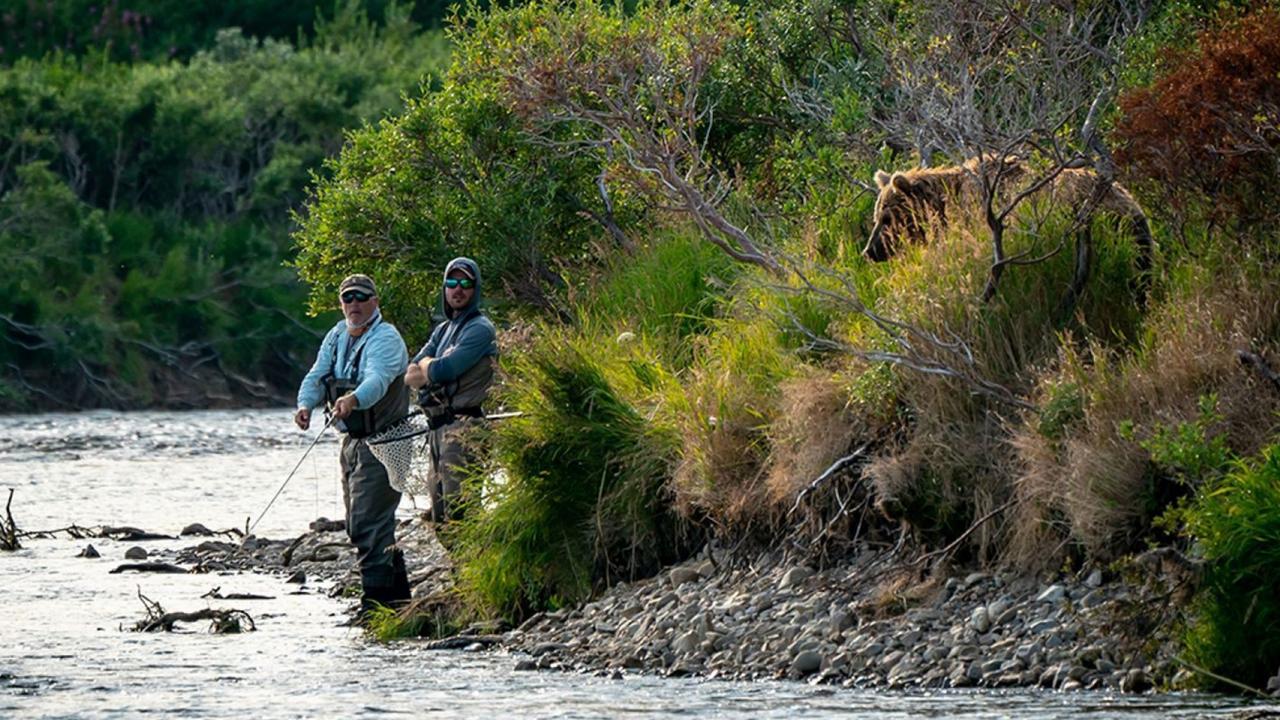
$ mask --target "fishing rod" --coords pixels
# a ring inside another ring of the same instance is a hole
[[[329,416],[321,430],[306,449],[300,459],[273,496],[261,512],[257,519],[252,524],[248,526],[245,535],[246,539],[261,520],[294,476],[311,451],[318,443],[320,439],[333,423],[336,418]]]

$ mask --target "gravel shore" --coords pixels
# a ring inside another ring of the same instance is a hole
[[[1173,659],[1175,644],[1148,633],[1158,618],[1139,618],[1134,610],[1150,600],[1146,592],[1097,569],[1047,582],[976,572],[942,578],[912,578],[909,573],[886,573],[870,560],[848,562],[819,570],[778,555],[766,555],[749,564],[731,562],[712,553],[640,583],[616,586],[584,607],[536,615],[511,634],[508,645],[530,655],[519,667],[643,672],[742,679],[781,678],[864,688],[927,688],[1037,686],[1064,690],[1109,689],[1135,692],[1178,685],[1190,676]]]
[[[485,647],[501,647],[516,654],[517,670],[550,669],[620,675],[633,672],[732,679],[786,679],[869,689],[1042,687],[1060,690],[1106,690],[1134,692],[1185,687],[1194,675],[1176,659],[1179,647],[1170,633],[1194,578],[1169,561],[1168,553],[1150,552],[1127,563],[1124,570],[1093,568],[1041,578],[936,567],[929,572],[873,553],[820,567],[781,552],[729,553],[709,547],[695,558],[643,581],[617,584],[595,600],[575,608],[537,614],[499,638],[489,627]],[[341,524],[319,519],[305,535],[289,541],[250,538],[242,544],[208,540],[178,552],[174,559],[207,571],[249,570],[290,575],[293,582],[329,582],[335,597],[359,588],[353,555]],[[402,522],[396,533],[406,554],[415,597],[421,598],[450,589],[452,564],[429,522],[415,518]]]

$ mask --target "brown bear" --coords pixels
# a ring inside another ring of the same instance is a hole
[[[926,223],[936,223],[936,227],[946,226],[948,203],[964,203],[968,208],[977,209],[982,199],[983,173],[991,180],[1000,171],[1001,197],[1009,197],[1032,181],[1029,170],[1021,160],[1004,158],[1002,170],[999,160],[972,158],[962,165],[917,169],[890,174],[877,170],[876,177],[879,193],[874,210],[874,226],[862,254],[876,262],[888,260],[902,243],[924,241]],[[1091,212],[1108,212],[1130,222],[1138,247],[1137,270],[1144,277],[1151,266],[1152,237],[1145,215],[1128,191],[1113,182]],[[1036,192],[1048,194],[1051,201],[1074,209],[1089,201],[1097,186],[1098,175],[1094,170],[1085,168],[1066,168]],[[1082,286],[1088,267],[1088,241],[1084,238],[1076,249],[1079,265],[1076,286]]]

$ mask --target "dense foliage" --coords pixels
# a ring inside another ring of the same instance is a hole
[[[34,407],[28,402],[79,407],[262,402],[289,392],[323,323],[302,320],[297,308],[305,294],[289,269],[291,212],[302,201],[312,173],[343,144],[345,130],[401,109],[401,93],[416,91],[429,72],[442,66],[448,54],[443,36],[421,33],[403,12],[379,26],[354,5],[318,26],[314,40],[299,47],[275,40],[258,41],[230,28],[188,62],[118,63],[100,57],[23,59],[0,71],[0,256],[13,269],[0,283],[6,299],[0,305],[0,376],[7,407]]]
[[[1155,132],[1139,96],[1197,109],[1177,80],[1225,44],[1262,57],[1274,36],[1267,10],[1220,15],[1202,2],[1163,3],[1148,16],[1116,3],[1084,8],[1032,2],[1016,29],[978,3],[640,3],[626,10],[583,0],[471,13],[454,30],[458,52],[441,89],[418,100],[407,115],[359,134],[316,189],[299,233],[301,270],[320,288],[348,269],[373,261],[397,280],[401,308],[428,307],[434,268],[455,251],[481,255],[506,295],[556,309],[517,335],[499,401],[527,415],[486,432],[471,489],[477,508],[450,536],[460,557],[462,585],[475,610],[513,616],[561,605],[688,549],[672,537],[804,538],[815,552],[838,553],[905,523],[926,546],[953,542],[952,559],[1010,563],[1028,569],[1111,559],[1161,539],[1207,554],[1205,513],[1178,515],[1211,482],[1168,464],[1191,439],[1166,430],[1199,413],[1201,395],[1215,391],[1224,433],[1213,445],[1221,457],[1251,457],[1275,438],[1277,401],[1261,374],[1241,375],[1232,348],[1275,353],[1280,335],[1270,253],[1234,253],[1209,224],[1175,223],[1165,189],[1226,217],[1263,247],[1275,244],[1275,230],[1260,214],[1271,179],[1232,183],[1243,157],[1194,167],[1215,184],[1140,160],[1157,156],[1195,164],[1208,128],[1174,119],[1169,132]],[[1082,160],[1107,168],[1113,146],[1152,221],[1160,250],[1157,267],[1139,278],[1133,231],[1104,214],[1087,221],[1087,242],[1075,211],[1038,196],[996,222],[959,210],[882,266],[858,254],[869,227],[875,168],[962,161],[966,152],[1018,149],[1041,178]],[[1222,93],[1267,128],[1266,81],[1240,74],[1253,94]],[[1071,247],[1087,248],[1088,283],[1066,314],[1060,302],[1082,259]],[[985,302],[995,226],[1002,230],[1000,293]],[[655,304],[635,291],[658,286],[680,302]],[[1189,40],[1199,44],[1168,65],[1163,47]],[[1128,88],[1125,103],[1107,106],[1112,82]],[[1206,599],[1198,629],[1219,626]],[[727,252],[690,252],[702,240]],[[1213,580],[1243,590],[1250,579]],[[727,254],[760,266],[724,265]],[[1235,672],[1202,652],[1213,669]]]
[[[1222,26],[1202,35],[1194,48],[1180,52],[1151,86],[1133,89],[1119,101],[1122,115],[1116,134],[1124,143],[1120,157],[1137,177],[1158,179],[1163,201],[1180,217],[1197,216],[1232,227],[1274,222],[1278,216],[1271,195],[1279,180],[1277,160],[1280,156],[1280,88],[1274,80],[1280,72],[1280,10],[1268,9],[1231,19]]]
[[[1205,589],[1197,601],[1188,640],[1193,660],[1253,687],[1264,687],[1271,668],[1280,663],[1280,576],[1276,572],[1280,542],[1280,515],[1275,511],[1280,504],[1280,445],[1270,444],[1255,457],[1238,461],[1224,477],[1203,487],[1187,515],[1187,533],[1195,539],[1205,565]]]
[[[252,37],[277,39],[288,42],[312,35],[316,23],[336,14],[359,9],[377,22],[409,12],[415,22],[431,27],[439,23],[446,14],[448,3],[441,0],[398,3],[394,0],[329,0],[325,3],[306,0],[226,0],[219,2],[188,2],[177,0],[16,0],[6,5],[0,17],[0,64],[7,64],[19,58],[40,58],[56,51],[72,55],[95,54],[118,61],[185,59],[212,45],[219,30],[235,27]]]

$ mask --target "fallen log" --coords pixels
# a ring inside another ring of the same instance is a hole
[[[474,645],[486,647],[503,642],[503,635],[476,635],[466,636],[460,635],[424,642],[423,647],[430,650],[452,650],[468,648]]]
[[[124,572],[145,572],[156,573],[185,574],[190,572],[189,569],[180,566],[162,562],[147,562],[143,563],[129,563],[123,564],[110,571],[109,574],[116,574]]]
[[[235,593],[237,592],[222,594],[219,586],[214,588],[200,597],[204,598],[228,600],[274,600],[275,596],[270,596],[247,593]]]
[[[138,528],[126,526],[118,527],[104,526],[99,531],[99,537],[107,537],[118,540],[127,541],[164,540],[176,539],[175,537],[167,535],[145,531]]]

